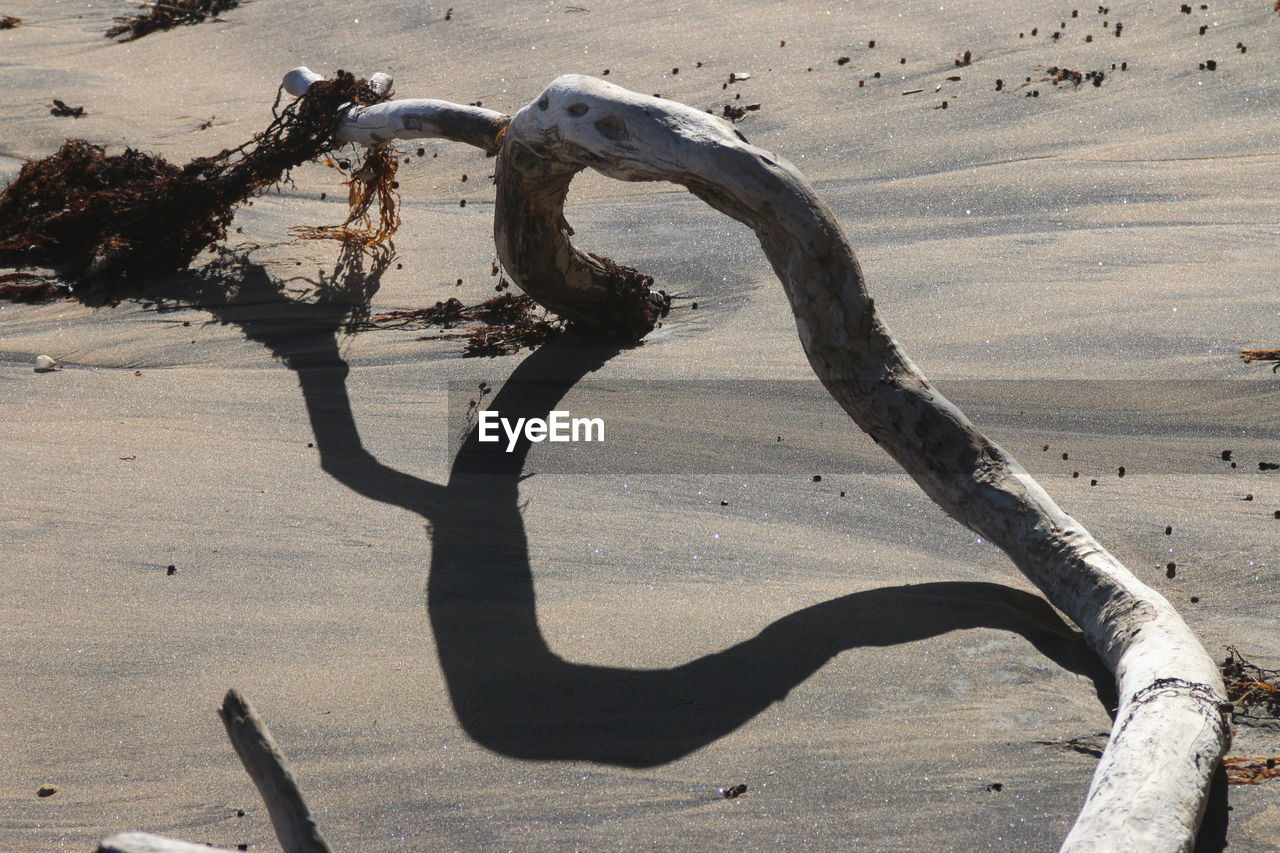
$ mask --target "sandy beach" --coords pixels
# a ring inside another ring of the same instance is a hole
[[[346,195],[336,171],[312,163],[238,213],[225,250],[119,301],[0,305],[0,851],[88,850],[109,834],[133,829],[234,848],[276,849],[270,822],[214,711],[229,687],[243,691],[273,731],[334,850],[1056,851],[1078,812],[1111,723],[1112,680],[1069,624],[997,549],[949,519],[840,409],[812,376],[785,296],[752,234],[676,186],[578,176],[567,206],[577,245],[644,271],[675,298],[670,316],[637,347],[613,349],[569,335],[531,352],[479,359],[415,329],[351,328],[352,308],[318,298],[341,277],[335,243],[295,239],[289,227],[342,222]],[[1170,598],[1215,658],[1232,646],[1261,665],[1280,668],[1280,470],[1280,380],[1266,365],[1242,363],[1241,349],[1280,347],[1280,14],[1258,0],[1116,5],[845,2],[378,2],[252,0],[212,21],[115,44],[102,34],[134,5],[123,0],[4,0],[0,12],[22,20],[0,35],[0,186],[70,137],[157,153],[176,163],[241,144],[268,125],[281,76],[295,66],[393,75],[399,97],[438,98],[515,113],[561,73],[587,74],[712,111],[755,104],[735,127],[798,166],[848,231],[880,313],[919,367],[1142,580]],[[360,281],[372,314],[494,295],[493,160],[467,145],[401,142],[402,223],[389,264]],[[603,446],[538,444],[526,455],[461,448],[471,402],[538,414],[560,409],[605,421]],[[1197,850],[1268,851],[1280,836],[1280,781],[1217,790]],[[1280,729],[1239,724],[1230,755],[1280,755]],[[81,118],[51,115],[52,99],[85,109]],[[1077,84],[1048,69],[1103,73]],[[57,358],[63,369],[36,373],[36,356]]]

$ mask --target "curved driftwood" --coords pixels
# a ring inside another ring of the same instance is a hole
[[[529,156],[522,147],[507,147],[497,165],[496,181],[498,186],[495,219],[495,240],[500,260],[517,285],[546,307],[584,327],[597,329],[610,337],[634,342],[649,332],[668,307],[667,296],[651,291],[652,277],[573,247],[568,238],[573,232],[563,218],[563,205],[571,179],[584,166]],[[340,142],[375,145],[398,139],[440,138],[470,144],[492,154],[497,152],[511,117],[485,108],[429,99],[394,100],[369,107],[352,107],[345,112],[334,137]],[[300,97],[320,76],[304,66],[286,73],[281,88]],[[376,75],[369,79],[385,91],[393,85],[390,76]]]
[[[1138,580],[1054,502],[1017,461],[975,429],[959,410],[934,389],[901,349],[876,314],[854,252],[836,219],[790,163],[750,143],[728,123],[683,104],[638,94],[588,76],[559,77],[506,124],[500,140],[495,235],[500,257],[514,281],[550,309],[632,338],[643,334],[652,298],[640,275],[574,249],[562,207],[571,176],[587,166],[619,180],[675,182],[754,231],[790,299],[802,344],[818,378],[858,425],[883,447],[949,515],[1002,548],[1025,575],[1082,629],[1085,639],[1116,675],[1120,703],[1112,733],[1078,820],[1063,845],[1063,850],[1191,850],[1211,779],[1228,744],[1227,705],[1219,670],[1167,599]],[[431,134],[474,144],[466,121],[441,118]],[[388,116],[423,108],[396,104],[442,103],[409,101],[380,105]],[[361,117],[355,113],[343,121],[344,132],[359,140]],[[452,111],[432,106],[433,115],[454,116]]]

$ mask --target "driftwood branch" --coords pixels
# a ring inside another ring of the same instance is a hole
[[[640,95],[592,77],[561,76],[511,119],[501,137],[495,228],[498,253],[511,278],[537,300],[563,315],[600,326],[624,338],[638,338],[652,325],[648,281],[625,278],[636,273],[574,249],[562,206],[573,174],[588,167],[622,181],[672,181],[754,230],[791,303],[801,341],[816,375],[855,422],[888,452],[949,515],[1002,548],[1025,575],[1081,627],[1086,641],[1116,675],[1120,703],[1112,734],[1077,822],[1063,845],[1063,850],[1190,850],[1205,806],[1210,780],[1228,745],[1227,700],[1218,669],[1167,599],[1138,580],[1055,502],[1014,458],[979,432],[960,410],[942,396],[905,354],[876,313],[856,257],[839,223],[792,164],[750,143],[729,123],[674,101]],[[447,129],[438,135],[476,144],[466,132]],[[357,115],[343,133],[362,133]],[[378,107],[394,114],[399,109],[394,101]]]
[[[791,163],[749,143],[732,125],[679,103],[641,95],[593,78],[565,75],[509,120],[498,113],[436,101],[394,101],[369,108],[348,108],[340,119],[340,138],[377,145],[395,138],[442,137],[500,152],[495,236],[502,261],[517,284],[553,310],[631,340],[645,334],[662,306],[639,273],[573,248],[562,208],[572,176],[588,166],[618,180],[663,180],[682,185],[716,209],[752,228],[788,294],[803,347],[818,378],[857,424],[885,449],[950,516],[1001,547],[1046,597],[1080,626],[1087,642],[1115,674],[1121,704],[1080,816],[1061,848],[1070,851],[1139,850],[1155,852],[1191,850],[1212,779],[1228,745],[1227,700],[1218,669],[1168,600],[1138,580],[1055,502],[1016,460],[980,433],[964,415],[929,384],[877,316],[855,255],[838,222]],[[230,691],[220,712],[235,748],[263,796],[285,851],[328,852],[270,734],[238,693]],[[186,843],[135,834],[105,840],[101,849],[123,853],[189,853]],[[318,76],[298,68],[285,79],[286,90],[300,95]]]
[[[651,330],[670,304],[666,295],[650,291],[651,278],[635,270],[576,249],[567,239],[573,234],[562,213],[570,180],[584,165],[531,156],[523,148],[501,145],[511,117],[488,109],[429,99],[410,99],[345,109],[335,135],[337,141],[376,146],[395,139],[439,138],[473,145],[491,154],[504,150],[496,168],[495,242],[500,260],[515,283],[542,305],[581,326],[626,341],[637,341]],[[298,97],[322,78],[304,66],[286,73],[281,88]],[[389,91],[391,78],[375,74],[370,80]]]
[[[496,154],[499,139],[509,117],[493,110],[432,99],[393,100],[376,105],[348,107],[343,113],[335,138],[340,143],[351,143],[373,146],[397,139],[440,138],[472,145]],[[303,95],[312,84],[325,78],[304,66],[292,70],[283,77],[282,89],[296,97]],[[390,92],[393,83],[392,78],[382,72],[369,77],[369,84],[382,93]]]
[[[1139,581],[1080,524],[1063,511],[1017,461],[986,437],[927,381],[877,316],[854,252],[837,220],[791,163],[749,143],[730,123],[669,100],[637,94],[594,78],[567,75],[554,81],[537,99],[514,115],[503,141],[503,159],[536,158],[547,172],[589,167],[620,180],[663,180],[682,185],[714,208],[752,228],[789,296],[802,344],[817,376],[854,421],[890,454],[948,515],[1001,547],[1025,575],[1080,626],[1087,641],[1116,675],[1120,704],[1114,728],[1080,815],[1063,850],[1190,850],[1204,809],[1209,783],[1227,745],[1226,699],[1218,669],[1168,600]],[[556,271],[509,269],[517,282]],[[561,261],[561,275],[572,282],[573,264]],[[541,220],[526,227],[547,230],[558,224]],[[521,199],[521,211],[538,211],[539,204]],[[520,255],[509,252],[503,263],[519,265]]]
[[[238,691],[231,689],[218,711],[233,747],[262,796],[284,853],[330,853],[330,848],[319,833],[286,762],[265,724]],[[95,853],[232,853],[226,849],[138,832],[117,834],[100,842]]]
[[[293,776],[269,731],[246,700],[234,688],[227,693],[219,713],[231,741],[246,770],[257,787],[270,815],[277,837],[286,853],[330,853],[330,848],[321,836]]]

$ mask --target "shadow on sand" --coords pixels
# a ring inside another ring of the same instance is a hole
[[[889,587],[854,593],[803,609],[775,621],[751,639],[672,668],[643,670],[575,663],[552,652],[540,629],[518,489],[529,444],[524,442],[509,454],[502,444],[479,444],[474,428],[455,458],[447,483],[434,483],[385,465],[364,448],[346,387],[350,369],[338,350],[342,329],[375,291],[382,268],[351,270],[320,284],[318,302],[293,300],[259,266],[242,262],[234,269],[190,278],[175,289],[171,301],[207,310],[264,346],[296,373],[324,471],[359,495],[412,511],[430,523],[432,553],[425,602],[443,673],[459,723],[474,741],[502,755],[526,760],[583,760],[628,767],[649,767],[676,760],[737,729],[786,695],[840,652],[853,648],[892,646],[963,629],[986,628],[1017,632],[1061,668],[1090,678],[1101,701],[1110,709],[1116,700],[1111,678],[1079,637],[1041,597],[994,583],[952,582]],[[573,385],[620,352],[569,334],[524,358],[488,405],[509,417],[544,417]],[[1225,791],[1218,785],[1197,850],[1222,850],[1226,825]]]

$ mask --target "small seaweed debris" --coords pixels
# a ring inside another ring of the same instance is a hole
[[[177,26],[197,24],[237,7],[241,0],[159,0],[153,3],[142,4],[140,8],[150,10],[130,15],[117,17],[114,24],[105,34],[107,38],[117,38],[120,43],[135,40],[154,32],[167,30]]]
[[[727,104],[723,107],[723,117],[727,118],[736,123],[742,120],[748,112],[757,111],[761,108],[761,104],[755,103],[738,106]]]
[[[1223,760],[1223,765],[1228,783],[1240,785],[1245,784],[1259,784],[1266,780],[1280,776],[1280,770],[1277,766],[1277,757],[1229,757]]]
[[[53,99],[50,114],[56,117],[68,117],[79,118],[87,114],[84,106],[71,107],[64,102],[58,99]]]
[[[333,79],[315,82],[303,97],[284,107],[268,127],[241,146],[177,166],[157,156],[130,149],[109,157],[103,148],[80,139],[68,139],[54,155],[24,164],[16,179],[0,195],[0,264],[22,267],[33,264],[61,267],[73,285],[91,280],[113,285],[183,268],[203,250],[224,239],[236,207],[284,179],[289,170],[334,149],[334,117],[344,104],[366,105],[380,102],[389,95],[341,70]],[[383,220],[395,217],[384,211]]]
[[[13,29],[21,25],[23,19],[11,16],[0,16],[0,30]]]
[[[1077,87],[1086,81],[1092,82],[1095,87],[1101,87],[1106,75],[1104,71],[1098,70],[1083,72],[1077,71],[1066,68],[1050,67],[1045,70],[1048,75],[1043,81],[1050,82],[1056,86],[1064,82],[1069,82]]]
[[[390,145],[380,145],[367,149],[351,170],[350,180],[343,182],[348,188],[348,217],[342,224],[331,226],[296,226],[290,229],[305,239],[336,239],[367,248],[389,242],[400,225],[398,183],[394,180],[400,161]],[[325,158],[326,165],[341,171],[352,166],[351,161],[343,160],[341,165],[330,158]],[[375,201],[379,204],[379,221],[373,225],[369,212]]]
[[[456,298],[450,298],[424,309],[394,311],[375,314],[362,324],[364,328],[388,329],[392,328],[413,329],[439,328],[446,331],[420,337],[419,340],[465,339],[464,356],[493,356],[518,352],[524,348],[532,349],[561,335],[566,325],[564,320],[534,313],[541,308],[532,298],[523,294],[504,293],[469,307]],[[477,322],[485,325],[458,328],[467,322]]]
[[[749,787],[745,784],[738,784],[738,785],[723,787],[716,789],[724,799],[734,799],[746,793]]]
[[[1273,373],[1280,371],[1280,350],[1271,350],[1255,349],[1241,351],[1241,357],[1247,364],[1255,361],[1274,362],[1272,369]]]
[[[1237,717],[1255,721],[1280,722],[1280,670],[1262,668],[1245,659],[1236,648],[1228,646],[1228,655],[1220,666],[1229,700],[1234,706],[1234,712]]]
[[[43,276],[27,273],[18,272],[0,275],[0,299],[23,303],[38,303],[56,300],[70,295],[70,288],[51,277]]]

